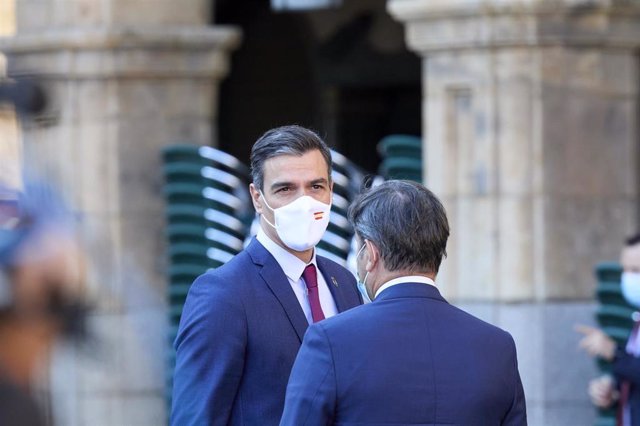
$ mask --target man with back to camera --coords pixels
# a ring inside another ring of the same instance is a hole
[[[253,204],[260,217],[260,231],[246,248],[226,264],[199,277],[192,285],[185,304],[175,345],[177,355],[173,393],[172,425],[277,425],[282,413],[287,380],[296,355],[308,325],[361,304],[353,275],[343,267],[316,254],[314,248],[328,226],[332,193],[330,150],[316,133],[298,126],[285,126],[268,131],[254,144],[251,154],[252,183],[250,188]]]
[[[600,357],[612,363],[613,376],[606,374],[590,381],[588,392],[593,404],[601,408],[608,408],[618,403],[617,426],[640,426],[640,336],[638,332],[639,323],[636,319],[636,324],[625,346],[618,346],[616,342],[599,329],[583,325],[577,326],[576,330],[585,335],[580,342],[580,346],[592,356]],[[630,305],[640,309],[640,233],[627,239],[626,244],[621,253],[621,263],[623,270],[621,278],[621,288],[623,296]]]
[[[515,343],[509,334],[450,305],[443,299],[434,283],[446,247],[449,231],[445,210],[437,198],[423,186],[410,181],[387,181],[361,195],[349,208],[349,219],[354,228],[360,249],[356,259],[359,276],[368,296],[373,302],[309,327],[291,373],[281,426],[322,425],[526,425],[525,398],[518,371]]]

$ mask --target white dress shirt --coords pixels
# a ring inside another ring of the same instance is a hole
[[[377,298],[380,293],[386,289],[398,284],[407,283],[421,283],[435,286],[435,282],[431,279],[427,277],[423,276],[412,275],[410,276],[405,276],[396,278],[388,281],[378,288],[373,299]]]
[[[317,265],[315,248],[311,261],[307,264],[274,242],[261,227],[255,237],[275,259],[282,269],[286,276],[310,325],[313,321],[310,304],[308,298],[308,292],[305,281],[302,277],[305,268],[310,264],[314,264],[317,271],[318,291],[320,303],[326,319],[337,314],[337,309],[333,297],[323,276]]]

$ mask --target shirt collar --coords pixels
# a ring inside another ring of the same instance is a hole
[[[427,284],[435,286],[435,282],[431,279],[427,277],[423,276],[412,275],[410,276],[404,276],[393,279],[388,281],[378,288],[373,299],[377,298],[380,293],[386,289],[395,285],[405,283],[420,283]]]
[[[315,247],[310,262],[307,264],[283,248],[271,239],[264,231],[260,226],[256,238],[275,259],[280,266],[287,277],[294,282],[299,281],[306,267],[310,264],[312,264],[317,267]]]

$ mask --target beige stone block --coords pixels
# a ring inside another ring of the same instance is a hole
[[[455,216],[450,215],[451,240],[456,241],[452,246],[456,251],[449,251],[449,255],[455,258],[455,290],[453,294],[454,300],[492,300],[497,296],[498,274],[497,267],[496,226],[497,214],[495,200],[490,197],[458,197],[456,201],[456,207],[453,209]]]
[[[94,302],[99,313],[110,314],[116,314],[122,312],[126,298],[125,288],[127,284],[132,278],[132,271],[125,270],[124,263],[126,259],[122,249],[121,220],[117,214],[103,213],[88,213],[80,212],[80,232],[89,261],[89,266],[87,270],[87,283],[89,295]]]
[[[483,301],[495,299],[498,286],[497,251],[497,216],[496,212],[497,204],[495,200],[489,197],[442,197],[441,199],[447,211],[451,233],[447,246],[447,257],[443,262],[436,281],[438,286],[446,297],[453,301]]]
[[[77,99],[78,120],[84,121],[111,119],[115,118],[118,114],[120,104],[117,89],[118,82],[113,79],[108,79],[104,80],[78,80],[74,82]]]
[[[205,25],[209,23],[211,18],[210,13],[211,4],[205,0],[182,0],[178,2],[170,0],[110,0],[111,6],[111,23],[118,25]]]
[[[82,425],[106,426],[119,425],[126,425],[123,418],[122,406],[124,395],[122,396],[111,394],[90,393],[80,395],[79,400],[79,410],[77,424]]]
[[[530,194],[532,190],[534,168],[543,166],[538,163],[534,163],[534,123],[532,119],[534,111],[535,89],[530,77],[523,69],[513,68],[513,63],[523,61],[527,66],[527,61],[522,59],[530,58],[526,52],[518,52],[524,54],[511,54],[511,52],[504,52],[497,64],[496,100],[499,117],[499,129],[496,135],[497,141],[499,188],[501,195],[505,196]]]
[[[633,96],[637,91],[636,77],[637,73],[637,64],[633,57],[627,53],[613,50],[608,52],[601,49],[591,48],[593,49],[565,49],[562,54],[565,68],[564,73],[566,79],[565,84],[570,88],[592,92],[598,92],[603,94],[623,96]]]
[[[499,259],[497,263],[499,269],[497,273],[498,277],[497,294],[496,300],[505,301],[524,301],[531,300],[535,297],[534,254],[534,244],[540,243],[539,232],[535,227],[533,203],[530,196],[519,196],[503,195],[498,202],[499,206],[498,211],[499,223],[497,227],[498,242],[497,249]]]
[[[167,262],[166,239],[164,231],[165,227],[164,211],[160,209],[156,211],[147,213],[127,214],[123,217],[121,230],[122,250],[120,254],[126,258],[134,273],[138,273],[139,279],[159,297],[165,294],[167,283]]]
[[[168,317],[165,300],[160,301],[155,292],[148,283],[142,287],[140,283],[134,283],[128,290],[128,314],[124,317],[123,326],[122,341],[120,345],[122,353],[122,364],[119,370],[127,391],[142,394],[154,395],[160,402],[165,387],[167,364],[167,358],[166,354],[169,350],[168,339]]]
[[[566,65],[565,54],[567,49],[561,46],[548,46],[546,47],[540,47],[535,49],[540,79],[545,85],[550,87],[557,86],[565,86],[567,78],[571,78],[566,73]]]
[[[175,82],[162,80],[123,79],[118,81],[115,90],[118,103],[118,110],[122,118],[136,119],[145,118],[156,117],[168,114],[167,110],[172,101],[171,94],[171,87]]]
[[[117,71],[116,62],[117,52],[109,49],[107,50],[91,46],[74,50],[70,59],[68,75],[73,78],[84,78],[93,79],[101,77],[113,78]],[[81,32],[75,37],[82,37]]]
[[[551,197],[545,200],[544,217],[545,226],[543,240],[545,256],[543,265],[545,273],[544,280],[544,298],[549,299],[558,298],[563,299],[592,298],[594,285],[593,267],[600,261],[616,261],[625,237],[635,231],[636,211],[634,198],[610,197]]]
[[[209,145],[216,146],[216,142],[213,138],[212,121],[210,117],[178,117],[170,117],[167,122],[170,127],[167,135],[169,143],[174,143],[184,141],[201,145]]]
[[[118,81],[115,91],[117,97],[119,114],[123,117],[129,118],[166,116],[171,117],[179,116],[212,117],[212,101],[214,93],[213,87],[214,83],[208,80],[200,79],[141,80],[125,79]]]
[[[72,26],[87,27],[99,25],[105,25],[107,22],[107,13],[109,9],[109,0],[73,0],[53,1],[49,0],[52,4],[51,9],[52,13],[50,17],[49,27],[65,27]]]
[[[216,94],[213,87],[218,85],[210,80],[198,79],[185,79],[169,83],[169,97],[170,101],[167,106],[167,115],[172,116],[186,116],[209,117],[214,117],[214,112],[213,107]]]
[[[75,166],[78,170],[81,177],[76,184],[79,189],[80,199],[79,207],[85,212],[91,214],[117,214],[121,208],[119,193],[120,160],[118,155],[117,124],[112,120],[105,119],[99,120],[86,120],[78,123],[75,129],[76,142],[80,160]]]
[[[543,85],[541,94],[540,113],[540,126],[538,130],[541,134],[542,152],[543,185],[541,193],[546,191],[565,194],[570,192],[566,166],[569,159],[567,155],[567,143],[571,129],[568,125],[568,109],[566,101],[567,91],[551,86]]]
[[[39,179],[44,179],[57,188],[61,192],[63,197],[75,207],[78,202],[78,189],[77,185],[79,176],[77,166],[78,160],[74,138],[74,130],[71,126],[62,125],[54,127],[39,128],[32,130],[24,130],[24,166],[27,175]]]
[[[53,3],[49,0],[19,0],[15,2],[16,10],[16,28],[17,32],[28,32],[40,30],[47,28],[50,24],[50,18],[53,12]]]
[[[78,396],[103,395],[114,394],[122,389],[126,382],[121,375],[122,355],[121,343],[123,319],[121,313],[105,313],[101,312],[91,316],[89,323],[97,345],[92,348],[95,352],[93,357],[82,351],[77,351],[74,359],[75,369],[75,379],[77,383]]]
[[[567,117],[568,137],[566,141],[568,162],[565,166],[570,190],[572,194],[580,194],[585,196],[618,193],[625,188],[625,184],[629,182],[628,175],[633,169],[635,165],[633,161],[635,149],[632,150],[629,131],[633,121],[633,103],[622,104],[618,99],[608,99],[594,96],[574,94],[567,99]]]
[[[453,160],[453,153],[446,141],[446,134],[445,129],[446,117],[443,104],[442,96],[436,96],[432,94],[423,101],[423,113],[425,124],[426,140],[424,150],[426,173],[426,182],[433,191],[440,196],[448,196],[456,193],[455,177],[456,175],[456,164]]]
[[[123,399],[122,413],[124,425],[139,426],[153,426],[165,424],[169,415],[165,400],[161,394],[155,393],[156,394],[148,393],[147,394],[129,395]]]
[[[172,141],[167,124],[160,116],[154,119],[145,119],[122,121],[118,129],[118,172],[120,211],[124,214],[133,213],[158,214],[163,211],[162,187],[164,183],[164,178],[161,159],[161,148]]]

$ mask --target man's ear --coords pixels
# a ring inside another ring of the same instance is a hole
[[[251,183],[249,186],[249,190],[250,192],[253,205],[257,213],[262,214],[263,210],[262,201],[260,193],[254,184],[255,183]]]
[[[378,249],[376,245],[369,240],[365,240],[365,244],[369,244],[367,250],[369,251],[369,255],[365,269],[369,272],[373,270],[376,265],[380,260],[380,254]]]

